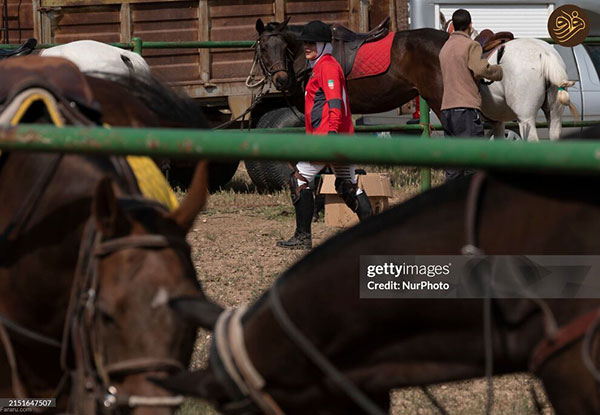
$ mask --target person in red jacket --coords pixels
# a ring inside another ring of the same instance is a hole
[[[305,124],[307,133],[324,135],[341,133],[350,134],[354,132],[344,74],[341,67],[331,54],[332,50],[331,40],[332,36],[331,27],[320,21],[313,21],[305,25],[299,38],[304,42],[304,53],[313,69],[305,91]],[[311,226],[314,203],[313,191],[309,187],[315,176],[324,168],[326,164],[309,162],[298,162],[290,181],[290,188],[296,215],[296,230],[293,236],[288,240],[278,242],[277,246],[293,249],[308,249],[312,247]],[[336,177],[335,184],[336,191],[344,201],[358,216],[361,221],[371,215],[371,206],[367,195],[358,187],[354,165],[340,164],[331,164]]]

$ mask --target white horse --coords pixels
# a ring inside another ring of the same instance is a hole
[[[42,50],[39,55],[43,56],[62,57],[75,63],[82,72],[92,74],[96,73],[101,74],[101,73],[121,75],[126,75],[132,72],[137,74],[146,75],[150,74],[150,68],[144,59],[136,53],[103,43],[91,40],[79,40]]]
[[[503,71],[503,79],[480,87],[482,99],[482,114],[493,123],[493,133],[495,137],[504,137],[504,122],[517,120],[522,138],[531,141],[539,141],[535,125],[537,113],[542,108],[549,126],[549,136],[551,140],[559,140],[562,128],[562,115],[566,105],[577,119],[577,114],[575,107],[570,101],[567,88],[575,83],[568,80],[564,61],[552,46],[541,40],[530,38],[520,38],[505,43],[503,55],[500,60]],[[488,59],[491,64],[498,64],[498,51],[495,51]]]
[[[539,141],[535,125],[538,110],[542,109],[549,125],[549,136],[551,140],[559,140],[562,129],[562,117],[564,106],[568,106],[574,118],[578,118],[577,110],[570,100],[567,88],[575,84],[567,79],[566,65],[556,50],[546,42],[531,38],[519,38],[505,43],[503,55],[498,63],[498,50],[488,57],[488,61],[492,64],[500,63],[503,70],[503,79],[488,85],[482,85],[480,89],[482,100],[482,114],[493,123],[493,137],[505,137],[504,122],[518,121],[521,138],[531,141]],[[444,14],[440,12],[440,30],[452,31],[451,20],[446,20]],[[479,32],[473,30],[471,36],[474,40]]]

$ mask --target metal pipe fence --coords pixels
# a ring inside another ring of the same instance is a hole
[[[1,130],[0,148],[5,149],[41,151],[79,151],[108,153],[108,144],[116,145],[115,151],[120,154],[142,154],[170,156],[174,157],[193,154],[197,156],[250,159],[255,158],[320,160],[339,160],[328,153],[319,153],[312,159],[312,152],[303,156],[302,147],[316,145],[315,138],[301,134],[295,136],[283,134],[289,132],[303,132],[304,128],[254,129],[240,142],[255,149],[262,148],[262,152],[235,151],[225,154],[211,146],[205,147],[211,142],[206,131],[197,132],[198,137],[181,141],[173,138],[170,130],[153,130],[141,129],[137,132],[111,128],[109,133],[87,129],[62,130],[58,133],[51,127],[20,127],[15,130]],[[514,157],[522,150],[513,146],[527,143],[511,143],[495,144],[490,148],[484,140],[421,140],[417,145],[410,136],[396,136],[405,140],[372,140],[372,144],[386,150],[380,152],[370,148],[367,153],[341,152],[335,154],[343,159],[359,162],[432,166],[503,167],[490,160],[498,160],[494,155],[500,150],[506,168],[549,168],[538,164],[526,157]],[[144,49],[209,48],[243,48],[252,46],[254,41],[213,41],[145,42],[136,36],[130,43],[108,43],[114,46],[132,50],[141,55]],[[420,98],[420,124],[406,125],[388,125],[356,126],[356,132],[409,131],[421,132],[421,138],[430,138],[432,130],[442,130],[442,125],[430,124],[429,107],[424,99]],[[536,150],[527,150],[527,154],[542,151],[546,160],[571,160],[572,154],[589,151],[564,146],[545,149],[548,143],[535,143]],[[289,140],[291,136],[297,145],[299,139],[303,144],[285,156],[286,152],[276,153],[266,152],[264,146],[281,144],[276,140]],[[421,187],[424,191],[431,186],[430,168],[422,168],[421,173]],[[582,127],[597,125],[599,121],[563,121],[563,127]],[[599,171],[598,160],[588,166],[574,165],[568,167],[580,171]],[[470,163],[460,154],[485,155],[486,163],[476,159]],[[161,144],[152,150],[141,147],[144,134],[148,134],[144,142]],[[600,43],[600,37],[588,37],[583,43]],[[418,157],[416,149],[430,155],[434,153],[440,157]],[[90,134],[96,137],[102,137],[102,145],[99,141],[89,142]],[[36,48],[48,48],[58,44],[40,44]],[[548,128],[548,123],[536,123],[536,128]],[[73,136],[75,132],[83,134],[83,140],[78,140]],[[21,138],[14,141],[7,139],[12,133]],[[505,123],[507,128],[516,128],[518,123]],[[11,48],[20,46],[2,44],[0,49]],[[188,151],[186,145],[204,151]],[[364,154],[380,154],[380,158],[376,159]],[[401,156],[390,155],[388,151],[401,152]],[[359,148],[367,146],[363,138]],[[134,142],[126,143],[120,140],[126,138]],[[566,151],[566,155],[559,156],[558,152]],[[350,143],[344,138],[344,148]],[[157,148],[167,153],[156,153]],[[561,164],[557,169],[563,169],[566,164]],[[261,134],[269,131],[268,138]],[[37,139],[28,140],[28,135]],[[553,39],[542,39],[551,43]],[[178,137],[182,130],[177,130]],[[163,133],[167,138],[163,141]],[[486,123],[486,128],[492,127]]]
[[[0,149],[4,151],[34,151],[102,154],[134,154],[171,157],[225,159],[297,160],[365,163],[441,167],[467,167],[487,169],[514,169],[526,171],[551,171],[600,174],[600,141],[526,142],[493,141],[470,139],[425,139],[412,136],[402,136],[398,139],[389,139],[370,135],[336,136],[324,136],[297,134],[267,134],[230,130],[153,129],[143,128],[92,128],[68,126],[60,128],[43,125],[22,125],[17,127],[0,127]]]

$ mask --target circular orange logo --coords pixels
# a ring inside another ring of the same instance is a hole
[[[575,5],[569,4],[561,6],[554,10],[548,21],[548,31],[552,39],[561,46],[572,47],[582,43],[588,35],[590,31],[590,21],[586,11]]]

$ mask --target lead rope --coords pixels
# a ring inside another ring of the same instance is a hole
[[[359,389],[345,376],[327,360],[327,358],[317,350],[292,322],[283,307],[277,291],[277,283],[275,283],[270,290],[269,295],[274,315],[280,326],[293,341],[317,368],[318,368],[342,391],[366,413],[372,415],[385,415],[385,412],[380,409],[370,398]]]

